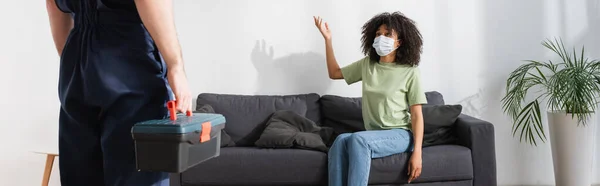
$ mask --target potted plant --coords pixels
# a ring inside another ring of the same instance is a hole
[[[501,101],[503,110],[513,121],[512,133],[514,137],[518,136],[519,140],[536,146],[539,141],[545,142],[547,138],[542,121],[542,115],[540,103],[546,103],[547,115],[556,186],[591,186],[593,151],[595,143],[595,112],[598,102],[598,95],[600,95],[600,61],[587,59],[584,47],[578,52],[573,48],[572,52],[568,51],[561,40],[545,40],[541,45],[557,54],[560,59],[560,62],[527,60],[525,64],[520,66],[510,73],[506,83],[506,94]]]

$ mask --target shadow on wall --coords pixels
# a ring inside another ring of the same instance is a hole
[[[464,114],[478,118],[483,118],[483,115],[487,109],[488,103],[486,103],[483,99],[484,94],[483,89],[479,89],[477,93],[469,96],[457,102],[464,107],[462,111]]]
[[[575,47],[578,51],[584,44],[586,54],[592,59],[598,59],[600,55],[600,5],[598,0],[584,0],[582,5],[567,0],[547,1],[526,1],[509,0],[505,1],[483,1],[482,8],[484,28],[483,38],[485,38],[484,58],[485,64],[481,70],[485,76],[483,84],[483,93],[479,93],[463,100],[467,102],[480,102],[485,109],[481,116],[496,125],[496,147],[498,171],[498,183],[504,185],[550,185],[554,184],[553,166],[549,141],[534,147],[518,142],[518,138],[512,137],[511,132],[512,123],[502,110],[500,100],[505,94],[506,79],[508,74],[528,59],[537,60],[549,60],[557,57],[541,45],[544,40],[561,37],[568,48]],[[587,11],[587,16],[575,17],[566,10],[570,6],[578,6],[571,11]],[[600,165],[598,161],[600,144],[597,144],[594,174],[598,175]],[[569,21],[583,21],[586,28],[578,29],[575,23]],[[551,17],[558,24],[549,28],[547,17]],[[558,3],[558,9],[548,10],[549,4]],[[600,177],[595,177],[592,183],[600,183]],[[545,111],[542,111],[542,121],[546,120]],[[547,122],[543,123],[547,135],[548,131]]]
[[[272,46],[267,47],[266,41],[256,41],[256,43],[251,54],[251,60],[258,74],[257,81],[257,89],[254,94],[261,95],[281,95],[294,94],[313,93],[324,94],[330,87],[332,83],[328,76],[326,66],[325,57],[315,52],[296,53],[274,59],[274,50]]]
[[[582,34],[578,35],[575,40],[576,41],[575,46],[579,48],[584,45],[585,47],[585,51],[590,59],[600,59],[600,2],[597,0],[586,0],[586,5],[587,13],[586,11],[587,21],[586,23],[587,27]],[[593,161],[593,175],[600,175],[600,142],[598,142],[598,135],[600,135],[600,127],[596,127],[596,145],[594,151],[595,155]],[[600,177],[593,177],[592,183],[600,185]],[[595,123],[596,124],[600,124],[600,121]],[[600,120],[600,117],[597,117],[597,120]]]
[[[502,110],[500,101],[505,92],[506,79],[510,73],[527,59],[544,59],[545,50],[540,43],[546,38],[546,15],[544,1],[528,1],[508,0],[506,1],[481,1],[481,13],[483,17],[480,21],[482,25],[483,51],[483,59],[484,63],[480,68],[481,77],[485,77],[481,83],[482,91],[465,101],[472,102],[479,102],[479,107],[486,108],[481,113],[481,117],[495,124],[496,140],[497,175],[499,185],[542,185],[553,184],[553,176],[551,154],[548,143],[540,145],[534,148],[520,143],[511,134],[512,123]]]

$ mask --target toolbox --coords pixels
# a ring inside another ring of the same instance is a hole
[[[222,114],[202,113],[196,113],[176,114],[175,110],[176,106],[176,101],[168,101],[167,106],[170,112],[170,117],[166,119],[145,121],[138,123],[133,126],[131,131],[135,145],[136,165],[138,171],[150,171],[176,173],[180,173],[207,160],[211,159],[220,155],[221,130],[225,127],[225,119]]]

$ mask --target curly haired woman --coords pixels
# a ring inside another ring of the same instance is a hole
[[[326,58],[328,71],[330,79],[344,79],[348,85],[362,81],[362,114],[366,131],[342,134],[337,137],[329,152],[329,186],[367,186],[372,158],[379,158],[405,152],[412,151],[408,166],[409,183],[420,176],[422,168],[422,146],[424,126],[421,105],[427,103],[426,97],[421,85],[420,71],[417,67],[419,63],[422,49],[422,37],[413,21],[399,12],[378,14],[362,26],[362,50],[366,57],[340,69],[334,55],[331,34],[328,24],[319,17],[314,17],[315,24],[325,39],[326,47]]]

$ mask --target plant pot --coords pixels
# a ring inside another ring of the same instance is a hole
[[[556,186],[590,186],[592,180],[593,154],[593,150],[595,146],[595,139],[596,115],[594,114],[589,118],[586,126],[582,125],[578,125],[578,118],[564,112],[548,112],[548,120],[550,132],[550,139],[554,169],[555,181]]]

